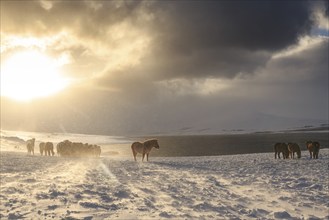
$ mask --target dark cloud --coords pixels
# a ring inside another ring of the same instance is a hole
[[[196,51],[191,54],[192,55],[182,56],[176,53],[161,54],[161,48],[156,48],[156,51],[160,51],[151,57],[144,57],[141,61],[143,64],[136,68],[136,72],[141,72],[148,73],[153,76],[155,80],[162,80],[176,78],[195,78],[214,77],[233,78],[240,74],[249,74],[254,72],[258,68],[266,64],[266,63],[271,56],[271,53],[264,51],[250,51],[241,49],[227,48],[216,48],[205,50]]]
[[[1,97],[1,115],[3,126],[7,128],[49,131],[57,131],[63,129],[70,132],[113,134],[141,134],[166,131],[173,132],[183,127],[203,129],[259,128],[264,125],[270,126],[278,117],[266,118],[261,126],[258,119],[269,115],[302,118],[328,119],[328,41],[324,40],[319,44],[295,53],[273,59],[273,55],[291,49],[310,29],[313,24],[310,2],[306,1],[50,1],[51,4],[43,5],[38,1],[1,1],[1,34],[42,37],[53,36],[65,30],[66,34],[47,48],[47,52],[56,56],[66,53],[73,59],[61,69],[66,73],[77,78],[85,78],[89,87],[83,88],[71,88],[56,96],[22,105]],[[227,85],[226,89],[200,95],[200,91],[187,92],[182,95],[169,91],[181,86],[180,90],[207,88],[207,79],[219,79],[218,84],[222,78]],[[130,48],[138,37],[147,38],[145,46]],[[168,83],[177,80],[177,86],[168,87]],[[13,53],[17,48],[5,53]],[[190,81],[192,85],[182,85]]]
[[[324,8],[325,12],[326,17],[329,17],[329,1],[328,0],[324,0],[324,4],[325,10]]]
[[[311,28],[312,22],[310,18],[310,12],[309,4],[305,1],[191,1],[181,1],[177,2],[157,2],[156,7],[158,10],[165,11],[165,19],[158,18],[158,22],[165,21],[159,27],[160,32],[165,26],[163,35],[170,37],[166,37],[162,40],[167,40],[188,51],[191,45],[196,48],[232,47],[243,48],[250,50],[278,50],[295,43],[300,35],[306,33]]]
[[[300,38],[309,31],[313,22],[310,7],[307,1],[203,1],[182,1],[176,2],[168,1],[151,3],[143,7],[144,13],[153,15],[153,19],[143,24],[148,27],[144,29],[152,35],[152,43],[147,47],[148,53],[141,58],[139,65],[127,69],[126,71],[137,75],[145,74],[149,76],[149,80],[158,81],[176,78],[200,78],[211,77],[232,78],[244,74],[252,74],[259,68],[263,67],[271,57],[273,53],[284,49],[297,43]],[[112,69],[105,77],[113,78]],[[102,80],[103,85],[108,80]]]
[[[312,23],[309,6],[306,1],[191,1],[182,1],[176,2],[155,2],[152,8],[156,17],[153,24],[156,36],[151,47],[151,56],[144,58],[142,70],[151,74],[159,74],[162,78],[183,77],[200,77],[215,76],[232,78],[241,73],[251,73],[260,66],[264,65],[269,58],[271,53],[285,48],[296,43],[300,36],[306,33],[310,30]]]

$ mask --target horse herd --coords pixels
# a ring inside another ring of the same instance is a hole
[[[101,147],[97,145],[93,145],[73,142],[66,140],[61,142],[56,145],[57,155],[64,157],[91,157],[89,156],[95,157],[99,157],[101,153]],[[136,161],[136,157],[138,153],[142,154],[142,160],[143,162],[146,154],[147,162],[149,158],[149,154],[153,147],[159,150],[159,145],[157,139],[151,139],[144,142],[134,142],[131,146],[135,162]],[[55,154],[54,150],[54,146],[52,142],[41,142],[39,145],[40,154],[47,156],[54,156]],[[33,138],[26,141],[26,143],[28,154],[34,154],[35,138]]]
[[[72,142],[68,140],[66,140],[57,144],[56,147],[57,154],[58,156],[67,157],[99,157],[101,153],[101,147],[97,145],[92,145],[87,143],[83,144],[83,143]],[[43,155],[48,156],[53,156],[55,155],[54,148],[54,144],[51,142],[41,142],[39,145],[40,154],[43,156]],[[27,140],[26,143],[28,154],[34,154],[35,138],[34,138]]]
[[[58,156],[67,157],[99,157],[101,153],[101,147],[97,145],[93,145],[73,142],[66,140],[57,144],[56,148]],[[280,158],[281,152],[283,159],[294,158],[296,152],[297,158],[301,158],[301,149],[297,143],[276,143],[274,146],[275,155],[275,159]],[[148,160],[150,151],[154,148],[159,149],[159,145],[157,139],[154,139],[143,142],[134,142],[131,146],[132,151],[135,162],[136,160],[136,156],[138,153],[142,154],[142,162],[146,154],[147,162]],[[306,147],[310,154],[310,158],[317,159],[319,154],[320,147],[320,143],[316,141],[306,141]],[[54,147],[52,142],[41,142],[39,145],[40,154],[47,156],[55,156]],[[26,141],[28,153],[34,155],[35,138]]]
[[[297,154],[297,158],[301,158],[301,151],[299,145],[296,143],[287,143],[289,144],[283,143],[276,143],[274,146],[275,155],[275,159],[278,157],[280,160],[280,153],[282,153],[282,155],[283,159],[294,158],[295,158],[295,153]],[[316,141],[307,141],[306,143],[306,147],[310,154],[310,159],[318,159],[319,152],[320,148],[320,143]]]

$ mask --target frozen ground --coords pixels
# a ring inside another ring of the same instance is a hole
[[[151,155],[149,163],[136,162],[130,157],[111,156],[92,159],[64,158],[54,157],[29,156],[25,154],[25,149],[17,149],[15,140],[1,140],[1,152],[0,169],[1,173],[0,200],[0,219],[8,219],[160,219],[329,219],[329,149],[320,149],[320,160],[308,160],[308,153],[304,151],[300,160],[275,160],[272,153],[224,156],[204,157],[156,158]]]

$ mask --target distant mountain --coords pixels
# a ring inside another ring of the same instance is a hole
[[[284,130],[284,132],[296,132],[300,131],[303,132],[310,132],[325,131],[329,131],[329,126],[327,125],[323,125],[325,126],[317,126],[319,127],[313,126],[305,126],[302,128],[293,129],[289,130]]]

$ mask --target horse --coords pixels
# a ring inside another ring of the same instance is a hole
[[[97,145],[92,145],[92,155],[95,157],[100,157],[101,153],[101,147]]]
[[[86,143],[85,144],[76,142],[72,142],[68,140],[66,140],[57,144],[56,148],[57,150],[57,154],[58,156],[67,157],[100,157],[101,151],[101,147],[97,145],[94,145]]]
[[[137,161],[136,158],[137,153],[143,154],[142,155],[142,161],[144,161],[145,154],[147,157],[147,162],[148,160],[150,151],[151,151],[154,146],[157,149],[159,149],[159,145],[157,140],[155,139],[150,139],[152,140],[148,140],[142,143],[140,142],[135,142],[131,145],[132,153],[133,151],[134,160]]]
[[[41,156],[43,156],[43,152],[45,152],[45,144],[47,143],[41,142],[39,145],[39,149]]]
[[[296,151],[298,159],[301,158],[301,151],[299,145],[296,143],[288,143],[288,149],[290,154],[290,158],[294,158],[294,157]]]
[[[27,148],[28,154],[33,154],[34,156],[34,148],[35,142],[35,138],[33,138],[26,141],[27,146],[26,144]]]
[[[318,156],[320,147],[320,143],[318,142],[307,141],[306,144],[306,146],[310,154],[310,159],[318,159]]]
[[[51,142],[46,142],[44,146],[45,156],[54,156],[54,154],[55,154],[53,149],[54,149],[53,143]]]
[[[57,144],[56,148],[57,150],[57,154],[58,156],[67,157],[72,156],[71,151],[72,153],[72,147],[71,149],[72,142],[68,140],[64,140],[66,141],[63,141]]]
[[[275,155],[275,159],[276,159],[278,155],[279,160],[280,158],[280,154],[282,151],[283,159],[285,159],[289,158],[289,152],[287,144],[283,143],[276,143],[274,146]]]

